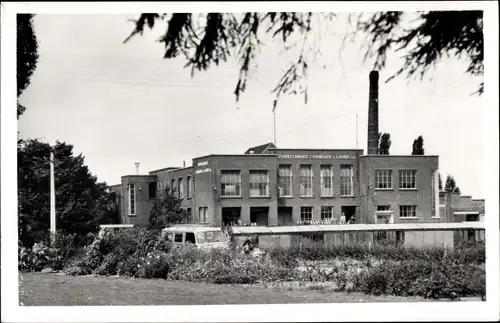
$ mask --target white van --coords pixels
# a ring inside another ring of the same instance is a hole
[[[223,232],[221,228],[215,227],[199,226],[191,225],[189,226],[175,226],[164,228],[162,231],[162,238],[173,243],[174,247],[184,247],[189,246],[206,249],[213,248],[229,248],[229,237]]]
[[[102,238],[106,231],[107,232],[114,232],[127,229],[131,229],[135,227],[134,226],[133,224],[113,224],[109,225],[100,225],[99,237]]]

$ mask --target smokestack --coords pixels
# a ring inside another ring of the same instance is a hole
[[[139,175],[139,167],[140,163],[138,162],[135,163],[136,171],[136,175]]]
[[[186,166],[186,163],[184,159],[183,161],[183,168],[187,167]]]
[[[378,71],[371,71],[369,75],[369,100],[368,123],[368,138],[367,155],[377,155],[378,153],[379,130],[378,111],[378,85],[379,75]]]

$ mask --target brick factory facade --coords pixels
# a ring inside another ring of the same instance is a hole
[[[440,192],[438,180],[438,156],[403,156],[378,154],[378,72],[372,71],[369,76],[368,135],[367,155],[363,155],[363,150],[349,149],[284,149],[275,147],[272,143],[250,148],[242,155],[210,155],[192,159],[192,167],[176,168],[166,168],[149,172],[149,175],[130,175],[122,177],[121,184],[111,187],[116,194],[119,211],[123,224],[147,225],[149,214],[155,200],[165,188],[173,189],[194,222],[204,222],[216,225],[237,224],[267,226],[283,226],[321,222],[326,223],[425,223],[467,221],[478,221],[484,217],[484,200],[475,200],[455,194]]]

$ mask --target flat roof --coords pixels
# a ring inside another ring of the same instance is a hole
[[[448,231],[474,229],[475,230],[485,230],[484,223],[480,222],[455,222],[453,223],[436,223],[380,224],[353,224],[331,225],[312,225],[290,226],[266,227],[233,227],[232,230],[235,235],[249,235],[254,234],[269,235],[290,234],[315,233],[342,232],[363,232],[386,231]]]
[[[374,155],[362,155],[360,156],[361,158],[368,157],[368,158],[375,157],[391,158],[392,157],[419,157],[417,158],[426,157],[439,157],[439,155],[376,155],[372,154]]]
[[[222,229],[219,227],[199,226],[194,225],[192,226],[179,226],[167,227],[163,229],[162,228],[162,232],[175,232],[173,233],[180,232],[209,232],[218,231],[222,232]]]

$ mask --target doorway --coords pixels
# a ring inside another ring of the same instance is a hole
[[[289,226],[293,225],[292,218],[293,208],[291,207],[278,207],[278,226]]]
[[[257,226],[267,226],[268,224],[268,220],[269,208],[267,207],[250,207],[250,222],[252,223],[256,223]]]
[[[238,222],[241,218],[241,208],[239,207],[223,207],[222,210],[222,225],[225,226],[231,226],[238,225]]]
[[[347,224],[351,224],[355,223],[355,220],[356,206],[341,206],[341,221],[345,218],[345,223]]]

